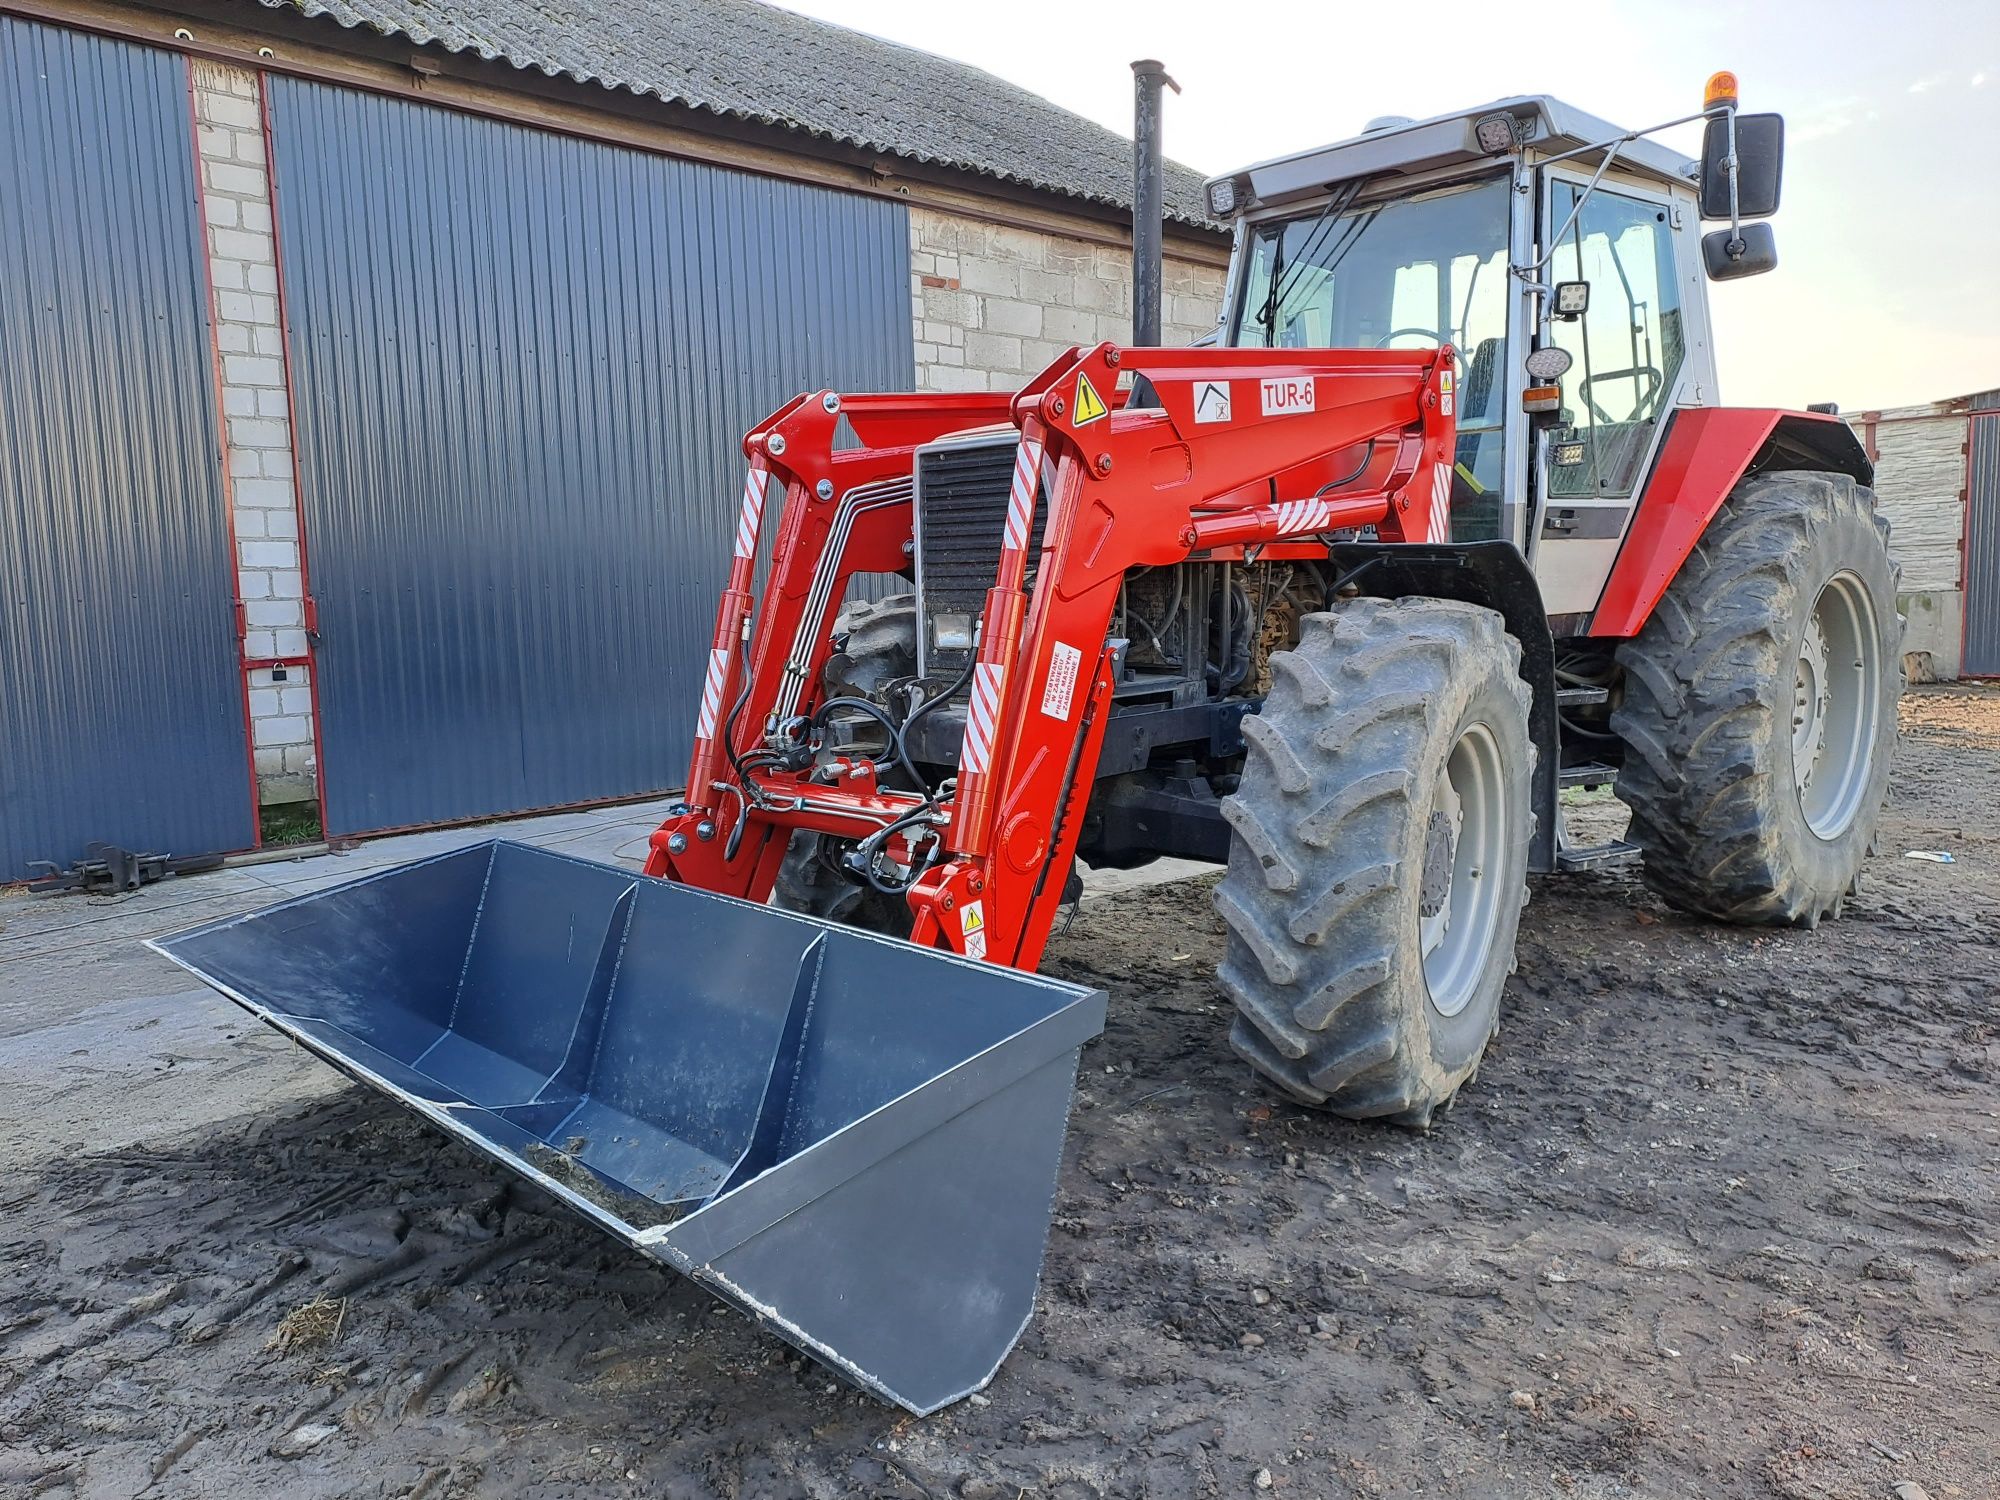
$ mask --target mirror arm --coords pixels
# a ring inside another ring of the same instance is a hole
[[[1530,279],[1544,269],[1575,222],[1583,207],[1617,157],[1621,147],[1648,135],[1723,113],[1728,116],[1730,131],[1730,177],[1733,212],[1736,204],[1734,109],[1726,105],[1719,105],[1651,126],[1627,132],[1609,140],[1590,144],[1537,160],[1534,171],[1595,151],[1604,151],[1605,155],[1561,229],[1552,239],[1548,250],[1531,264],[1510,267],[1510,274],[1523,281],[1529,290],[1543,296],[1552,295],[1552,289]]]
[[[1736,135],[1736,112],[1734,106],[1725,106],[1728,144],[1723,166],[1728,180],[1731,224],[1731,238],[1727,246],[1732,258],[1740,258],[1745,248],[1741,232],[1739,195],[1740,171]]]

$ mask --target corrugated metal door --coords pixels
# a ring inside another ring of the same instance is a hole
[[[0,394],[0,880],[25,877],[32,859],[68,863],[92,840],[176,855],[246,848],[256,840],[196,195],[186,63],[176,55],[0,16]]]
[[[2000,413],[1975,414],[1970,419],[1965,556],[1965,628],[1962,673],[1967,676],[2000,677]]]
[[[317,611],[322,780],[329,830],[343,834],[659,791],[683,778],[702,666],[739,500],[744,429],[800,388],[906,388],[913,379],[907,212],[899,205],[704,167],[314,83],[272,78],[276,188],[307,547]]]

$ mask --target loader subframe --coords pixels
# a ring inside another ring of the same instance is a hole
[[[767,899],[794,829],[853,839],[896,827],[910,869],[911,940],[1013,967],[1035,968],[1062,900],[1108,719],[1116,664],[1106,636],[1128,570],[1189,561],[1327,560],[1333,543],[1361,535],[1396,544],[1447,540],[1455,399],[1452,350],[1127,349],[1107,344],[1068,353],[1013,397],[815,394],[792,402],[747,436],[748,480],[732,571],[717,622],[685,801],[653,835],[647,872],[758,901]],[[956,431],[1006,422],[1018,429],[1015,469],[995,576],[980,619],[957,776],[932,795],[877,785],[872,761],[794,764],[770,748],[816,704],[836,611],[854,575],[905,570],[912,546],[912,472],[916,447]],[[761,609],[751,595],[767,485],[783,485],[782,518]],[[842,416],[863,447],[835,450]],[[1029,535],[1039,493],[1047,502],[1041,538]]]

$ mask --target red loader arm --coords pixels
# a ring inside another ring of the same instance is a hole
[[[745,440],[752,471],[702,704],[686,803],[654,834],[648,872],[756,900],[766,899],[794,828],[853,838],[892,829],[919,875],[908,889],[914,940],[1029,969],[1037,965],[1065,887],[1108,716],[1113,670],[1106,640],[1119,586],[1128,569],[1189,559],[1325,558],[1325,533],[1371,525],[1388,541],[1444,540],[1455,427],[1450,351],[1128,350],[1107,345],[1066,355],[1013,398],[819,395],[794,401]],[[995,579],[982,615],[957,782],[934,798],[876,786],[871,762],[793,769],[769,748],[786,725],[815,708],[834,615],[853,573],[902,570],[911,544],[911,473],[917,444],[1010,416],[1021,437]],[[767,473],[783,482],[786,498],[773,575],[754,629],[750,587]],[[1038,486],[1048,498],[1034,597],[1023,590]],[[1120,375],[1143,381],[1156,405],[1117,407]],[[834,453],[833,428],[844,412],[865,447]],[[735,687],[746,642],[749,679]]]

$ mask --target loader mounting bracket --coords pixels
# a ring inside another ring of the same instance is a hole
[[[1536,820],[1527,863],[1531,873],[1552,873],[1556,868],[1560,750],[1553,640],[1536,578],[1520,551],[1506,541],[1455,544],[1343,543],[1329,549],[1337,570],[1365,595],[1387,598],[1422,596],[1457,599],[1496,611],[1522,647],[1521,674],[1532,690],[1529,727],[1537,752],[1532,799]]]

